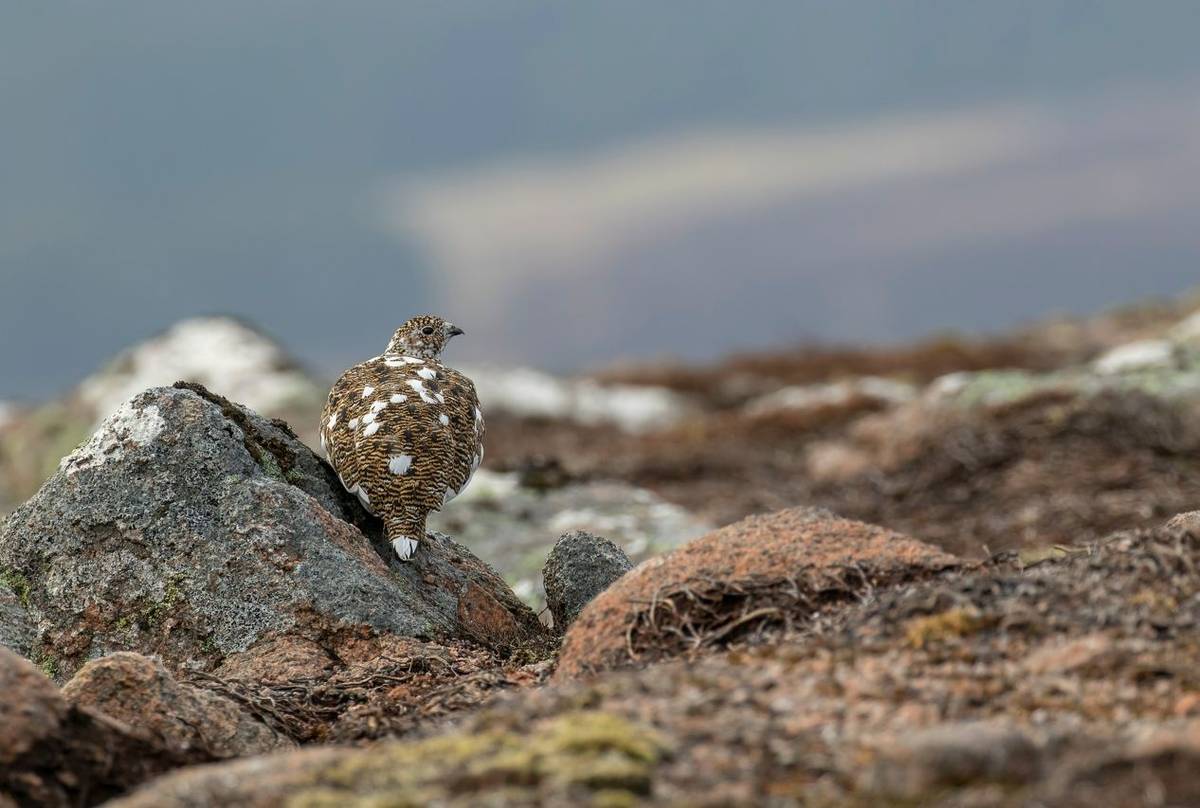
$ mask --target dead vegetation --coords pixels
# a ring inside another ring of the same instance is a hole
[[[386,737],[399,737],[458,712],[473,708],[495,691],[540,684],[549,672],[549,662],[519,657],[503,661],[481,649],[462,646],[443,653],[394,658],[385,656],[326,675],[295,676],[275,681],[221,676],[199,671],[187,672],[188,681],[236,701],[267,725],[302,744],[355,743]]]

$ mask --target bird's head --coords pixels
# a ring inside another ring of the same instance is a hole
[[[418,357],[428,359],[438,359],[450,339],[464,333],[461,329],[439,317],[431,315],[421,315],[410,319],[397,330],[391,340],[386,353],[390,355],[400,355]]]

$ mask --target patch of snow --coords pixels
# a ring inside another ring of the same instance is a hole
[[[227,317],[206,317],[181,321],[162,334],[132,347],[119,354],[108,367],[84,381],[77,390],[78,397],[93,409],[99,420],[114,411],[125,401],[149,387],[169,385],[180,380],[199,382],[217,393],[260,412],[270,412],[311,391],[314,385],[294,364],[278,345],[246,325]]]
[[[682,419],[690,410],[684,398],[665,388],[629,385],[602,385],[590,379],[564,379],[529,368],[503,368],[491,366],[480,366],[463,370],[474,382],[485,411],[502,411],[525,417],[541,417],[571,420],[583,424],[611,423],[628,432],[643,432],[672,425]]]
[[[892,405],[905,403],[916,398],[916,390],[911,384],[880,377],[863,377],[830,383],[785,387],[752,400],[745,405],[746,415],[759,416],[784,411],[797,411],[844,405],[857,399],[865,398]]]
[[[110,461],[122,458],[130,444],[136,447],[147,445],[157,438],[167,426],[157,405],[139,407],[134,399],[123,404],[104,422],[90,439],[60,462],[60,470],[71,476],[85,469],[98,467]]]
[[[1093,367],[1098,373],[1108,375],[1149,368],[1166,367],[1173,365],[1175,345],[1169,340],[1141,340],[1113,348],[1095,361]]]

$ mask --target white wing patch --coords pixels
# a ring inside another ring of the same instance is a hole
[[[407,474],[412,464],[413,456],[407,455],[390,456],[389,463],[389,471],[394,475],[401,476]]]
[[[422,378],[431,381],[436,379],[437,375],[435,371],[427,367],[422,367],[416,371],[416,374]]]
[[[362,397],[364,399],[368,398],[375,392],[375,388],[369,385],[363,388]]]
[[[406,382],[421,398],[425,403],[437,403],[438,399],[430,395],[426,389],[423,382],[418,379],[411,379]],[[438,394],[439,399],[442,394]]]

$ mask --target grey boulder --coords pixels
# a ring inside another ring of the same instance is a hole
[[[25,604],[36,630],[30,656],[62,681],[91,659],[125,650],[160,656],[170,668],[186,664],[209,671],[256,646],[299,637],[338,658],[338,644],[356,637],[394,635],[424,639],[469,639],[495,648],[514,645],[541,629],[535,617],[491,568],[447,536],[433,535],[410,565],[395,561],[374,520],[343,490],[332,470],[297,439],[284,422],[267,420],[194,384],[152,389],[135,396],[108,419],[89,441],[63,460],[59,470],[34,497],[12,514],[0,533],[0,572],[26,583]]]
[[[580,531],[575,531],[562,536],[551,551],[543,571],[543,581],[549,607],[557,630],[565,630],[589,602],[632,568],[630,560],[619,546],[605,538]]]

